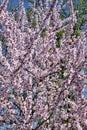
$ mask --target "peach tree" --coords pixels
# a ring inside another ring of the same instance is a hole
[[[74,0],[59,0],[45,0],[43,3],[43,0],[38,0],[38,2],[33,1],[31,4],[31,12],[33,13],[28,12],[26,13],[23,0],[19,0],[19,9],[17,13],[17,17],[15,17],[15,12],[8,12],[7,7],[9,0],[2,0],[0,8],[0,126],[3,130],[7,129],[16,130],[87,130],[87,101],[82,94],[84,87],[87,83],[86,81],[87,77],[83,75],[87,65],[87,55],[86,48],[87,26],[85,23],[85,29],[80,31],[81,24],[78,17],[79,10],[74,7]],[[87,20],[85,13],[81,18],[85,21]],[[67,7],[68,12],[63,11]],[[68,15],[65,17],[61,15]]]

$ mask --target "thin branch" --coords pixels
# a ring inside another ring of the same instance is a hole
[[[46,80],[44,79],[53,74],[56,74],[60,71],[58,70],[56,71],[55,71],[48,73],[43,76],[42,76],[39,78],[40,80],[41,83],[43,80]]]
[[[46,16],[44,20],[43,21],[42,25],[41,26],[41,27],[40,31],[42,29],[45,24],[45,22],[49,17],[51,15],[51,11],[52,12],[57,0],[54,0]]]
[[[46,121],[50,119],[53,114],[53,112],[52,112],[49,117],[41,122],[40,125],[37,126],[35,130],[36,130],[43,125]]]
[[[0,7],[0,14],[2,10],[5,9],[9,0],[4,0],[1,6]]]
[[[26,68],[23,69],[29,73],[27,74],[31,74],[37,83],[38,84],[40,80],[40,79],[35,76],[35,74]]]

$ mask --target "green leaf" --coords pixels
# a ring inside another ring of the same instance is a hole
[[[32,27],[35,28],[36,26],[36,21],[32,21]]]
[[[80,4],[84,3],[83,2],[83,0],[79,0]]]
[[[65,32],[65,30],[63,30],[61,31],[56,33],[55,38],[56,36],[56,47],[58,47],[59,48],[61,43],[61,39],[62,39]]]
[[[74,94],[68,94],[67,97],[73,101],[74,99],[75,101],[75,97]]]
[[[41,33],[41,37],[45,38],[44,37],[46,36],[46,32],[47,30],[48,29],[44,28]]]
[[[56,41],[56,47],[59,48],[61,43],[60,41]]]
[[[61,84],[61,82],[57,81],[56,84],[58,86],[62,85]]]
[[[65,30],[63,30],[61,31],[56,33],[56,37],[60,38],[58,39],[62,38],[62,37],[65,32]]]
[[[77,130],[74,128],[70,129],[73,130]]]
[[[63,78],[63,73],[61,71],[58,75],[60,80],[61,79]]]
[[[38,118],[38,123],[41,124],[42,120],[42,118]]]
[[[68,119],[64,120],[66,119],[62,119],[62,122],[65,124],[69,124],[70,123],[69,118]]]
[[[49,55],[51,53],[51,49],[49,49],[48,52]]]

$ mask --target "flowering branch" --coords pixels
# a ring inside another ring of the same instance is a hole
[[[1,115],[0,120],[3,123],[5,119],[5,124],[11,124],[13,130],[17,130],[16,129],[20,130],[24,129],[25,130],[43,130],[44,128],[48,130],[55,129],[57,128],[61,130],[67,130],[72,128],[77,130],[85,128],[86,123],[87,121],[86,117],[87,107],[86,108],[87,101],[83,98],[82,93],[83,90],[84,76],[82,76],[83,71],[83,67],[87,65],[87,53],[85,47],[85,40],[87,36],[87,29],[79,32],[79,36],[74,35],[75,30],[77,21],[77,10],[75,13],[73,5],[73,0],[68,1],[63,5],[64,1],[62,0],[59,2],[55,0],[50,2],[52,6],[48,6],[48,0],[44,4],[42,7],[42,1],[38,1],[39,5],[35,6],[36,3],[32,4],[32,15],[30,18],[30,23],[29,23],[24,6],[24,0],[19,0],[19,7],[18,20],[15,19],[14,14],[10,13],[6,10],[8,0],[4,0],[0,7],[0,25],[3,27],[0,29],[0,33],[3,38],[0,37],[0,107],[1,105],[0,111]],[[68,5],[70,15],[62,20],[60,17],[60,13],[62,8],[66,8]],[[6,111],[6,116],[2,114],[2,110]],[[3,54],[4,50],[7,51],[6,55]],[[58,9],[56,8],[58,4]]]

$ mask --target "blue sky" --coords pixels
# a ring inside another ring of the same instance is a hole
[[[10,3],[14,6],[19,4],[19,0],[9,0],[9,4]],[[28,2],[24,0],[24,6],[27,7],[28,7]]]

